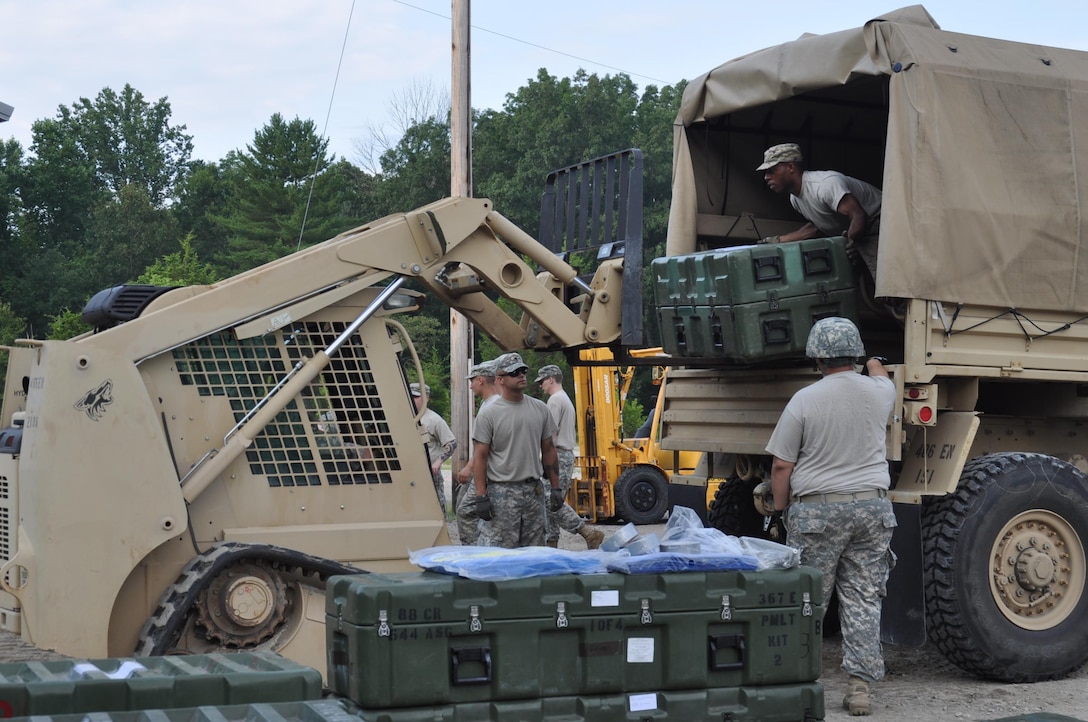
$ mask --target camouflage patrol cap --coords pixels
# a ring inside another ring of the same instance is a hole
[[[550,377],[561,380],[563,375],[559,366],[552,364],[543,366],[539,371],[534,382],[540,382]]]
[[[470,380],[479,377],[486,377],[493,378],[495,375],[494,361],[484,361],[475,365],[471,368],[469,373],[465,378]]]
[[[782,162],[801,162],[803,158],[799,145],[795,143],[785,143],[769,147],[764,154],[764,162],[755,170],[760,171],[767,170]]]
[[[410,387],[410,392],[413,397],[421,397],[421,388],[419,383],[411,383],[409,389]],[[431,392],[429,385],[424,385],[425,390],[428,397],[430,396]]]
[[[520,369],[528,370],[528,366],[524,362],[519,354],[515,352],[511,352],[502,355],[495,359],[494,364],[494,368],[496,375],[507,374],[514,372]]]
[[[818,359],[853,358],[864,356],[865,350],[858,330],[854,323],[848,319],[840,317],[831,317],[821,319],[814,324],[809,334],[806,346],[806,354],[809,358]]]

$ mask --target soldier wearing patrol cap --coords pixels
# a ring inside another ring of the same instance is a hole
[[[568,494],[572,481],[574,462],[574,449],[576,445],[576,410],[562,384],[563,373],[559,366],[550,364],[539,369],[535,380],[548,395],[547,405],[558,428],[555,440],[559,469],[559,484],[565,498]],[[589,549],[597,549],[604,540],[604,534],[599,530],[588,526],[572,507],[564,502],[556,511],[547,513],[547,546],[558,547],[560,529],[582,536]]]
[[[821,569],[825,601],[835,589],[838,593],[843,644],[842,669],[850,676],[844,705],[852,715],[870,715],[869,685],[885,676],[880,640],[880,612],[891,561],[890,540],[896,523],[891,503],[886,497],[890,482],[886,453],[886,429],[895,401],[895,387],[880,357],[867,359],[862,375],[855,372],[855,362],[866,354],[857,328],[848,318],[825,318],[812,325],[805,352],[814,360],[823,378],[797,392],[788,403],[765,449],[773,458],[771,481],[775,510],[784,511],[788,544],[800,550],[801,563]]]
[[[424,433],[424,443],[428,453],[433,481],[443,514],[446,515],[445,485],[441,470],[442,464],[452,456],[457,446],[455,436],[446,421],[433,409],[427,408],[420,418],[419,424]],[[409,388],[417,412],[429,401],[431,391],[428,384],[411,383]]]
[[[471,546],[476,545],[478,540],[478,519],[475,512],[476,496],[473,481],[473,459],[469,458],[464,466],[458,472],[456,477],[457,485],[454,492],[459,540],[462,545]],[[496,383],[494,361],[484,361],[472,367],[466,378],[470,383],[470,389],[474,396],[480,399],[479,411],[499,398]]]
[[[777,193],[788,193],[791,204],[808,222],[799,229],[782,235],[763,238],[760,243],[790,242],[822,237],[845,236],[857,250],[875,282],[879,219],[882,202],[882,192],[871,184],[835,171],[805,170],[801,148],[795,143],[785,143],[769,147],[764,154],[764,162],[755,169],[764,173],[764,179],[769,188]]]
[[[541,400],[525,395],[528,367],[518,353],[506,353],[495,360],[496,381],[501,397],[480,410],[473,431],[473,481],[477,498],[475,502],[476,515],[480,519],[478,545],[510,548],[545,545],[546,508],[557,509],[564,501],[559,485],[557,458],[553,438],[557,428],[547,407]],[[546,496],[541,481],[543,476],[548,482]]]

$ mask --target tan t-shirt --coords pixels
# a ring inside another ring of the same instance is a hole
[[[886,455],[886,430],[895,399],[895,387],[891,378],[880,376],[869,377],[851,371],[831,374],[796,393],[785,408],[766,448],[767,452],[795,465],[790,482],[791,494],[798,496],[817,493],[848,493],[889,488],[890,480]]]

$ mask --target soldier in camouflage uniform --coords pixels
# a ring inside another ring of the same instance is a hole
[[[895,388],[880,357],[867,359],[863,375],[855,372],[855,361],[866,354],[856,327],[846,318],[831,318],[819,320],[810,331],[806,351],[816,362],[823,378],[793,395],[782,415],[765,450],[774,456],[771,481],[775,510],[785,510],[787,543],[801,551],[801,561],[822,571],[824,599],[829,599],[833,590],[838,593],[843,644],[842,668],[850,676],[844,703],[851,715],[868,715],[871,711],[869,685],[885,676],[879,635],[881,606],[888,574],[894,559],[889,544],[896,523],[891,503],[886,497],[890,482],[886,454],[886,426],[895,402]]]
[[[424,433],[424,441],[431,467],[432,478],[444,517],[448,508],[445,499],[445,484],[441,469],[442,464],[452,456],[458,445],[452,431],[444,419],[432,409],[427,408],[420,417],[419,424]],[[411,383],[410,390],[417,413],[429,401],[431,392],[428,384],[422,386],[418,383]]]
[[[559,484],[557,458],[553,438],[557,428],[549,410],[543,402],[525,394],[528,368],[518,353],[507,353],[495,360],[496,382],[502,397],[480,410],[473,432],[473,481],[477,498],[475,502],[476,515],[481,521],[477,545],[511,548],[526,546],[543,546],[545,541],[546,509],[557,510],[564,500]],[[551,484],[546,494],[540,480],[545,475]]]
[[[455,493],[457,522],[460,543],[467,546],[476,545],[479,533],[478,529],[479,521],[475,512],[476,497],[473,483],[473,459],[469,458],[464,467],[457,472],[456,481],[461,490],[460,494]],[[480,410],[499,398],[495,380],[494,361],[484,361],[474,366],[466,377],[470,384],[470,389],[474,395],[480,399]]]
[[[547,405],[558,427],[555,443],[558,458],[560,486],[565,498],[571,488],[574,465],[574,450],[576,443],[576,409],[562,386],[562,371],[557,365],[549,364],[539,370],[535,380],[548,395]],[[549,512],[547,524],[547,546],[558,547],[561,529],[583,537],[589,549],[598,549],[605,538],[603,532],[588,526],[572,507],[565,503],[555,512]]]

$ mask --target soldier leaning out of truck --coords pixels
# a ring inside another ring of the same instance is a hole
[[[793,142],[769,147],[764,154],[764,161],[756,170],[764,172],[764,179],[769,188],[776,193],[789,193],[791,205],[808,221],[801,229],[785,234],[761,239],[759,243],[773,243],[805,240],[811,238],[843,235],[853,244],[875,283],[879,224],[882,198],[881,191],[873,185],[835,171],[805,170],[800,147]]]

